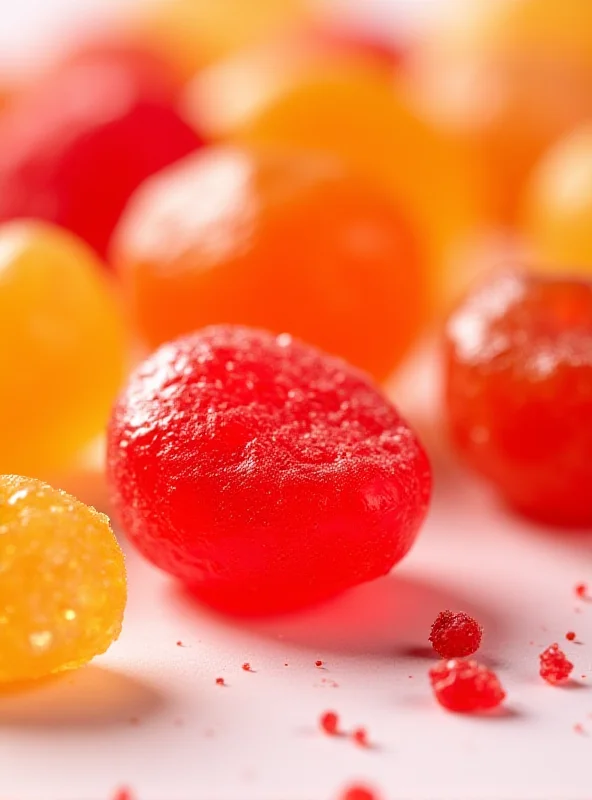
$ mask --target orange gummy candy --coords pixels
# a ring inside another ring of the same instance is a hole
[[[267,151],[219,147],[189,157],[144,183],[133,199],[115,236],[114,259],[143,335],[152,346],[210,324],[223,322],[265,328],[277,333],[289,332],[370,372],[380,380],[388,376],[412,343],[422,323],[426,302],[423,263],[413,232],[390,198],[333,157],[297,151]]]
[[[234,140],[253,145],[275,145],[304,147],[333,153],[387,191],[416,227],[426,249],[431,271],[433,291],[436,295],[469,235],[473,234],[478,212],[478,201],[474,191],[473,172],[460,149],[429,126],[421,116],[411,108],[402,92],[371,70],[360,65],[342,65],[304,71],[277,95],[268,97],[228,135]]]
[[[111,530],[108,518],[63,492],[34,479],[2,474],[0,478],[0,561],[2,576],[0,583],[0,682],[7,682],[38,678],[81,665],[107,649],[120,634],[126,599],[126,577],[123,555]]]
[[[0,470],[42,476],[64,466],[103,429],[123,368],[123,331],[118,306],[102,266],[92,252],[72,235],[44,223],[15,222],[0,225],[0,358]]]

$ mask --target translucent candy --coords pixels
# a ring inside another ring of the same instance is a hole
[[[110,528],[108,518],[69,495],[37,480],[4,474],[0,479],[0,681],[5,682],[38,678],[83,664],[105,651],[120,634],[126,598],[126,578],[123,555]]]

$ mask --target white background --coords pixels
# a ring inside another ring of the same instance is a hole
[[[437,487],[431,517],[410,557],[389,578],[360,588],[320,609],[289,618],[238,625],[209,613],[129,552],[130,600],[123,635],[110,652],[87,668],[30,690],[0,695],[0,797],[10,800],[109,800],[117,786],[131,786],[136,800],[336,800],[342,787],[357,778],[375,786],[384,800],[592,800],[592,605],[577,601],[572,588],[580,581],[592,582],[592,536],[542,529],[513,517],[449,460],[441,434],[425,420],[438,415],[432,368],[426,382],[412,377],[398,395],[424,433],[434,459]],[[430,622],[442,608],[472,612],[486,628],[481,658],[497,669],[509,695],[504,713],[488,717],[460,717],[446,713],[432,699],[426,673],[432,662],[427,640]],[[31,49],[51,40],[56,27],[89,22],[89,4],[78,0],[2,0],[1,48],[6,57],[26,58],[25,40]],[[538,676],[538,652],[557,639],[576,665],[574,682],[565,688],[548,687]],[[345,728],[365,726],[375,747],[363,751],[346,738],[328,738],[318,731],[317,720],[326,709],[337,710]],[[567,630],[575,630],[581,643],[564,642]],[[251,662],[254,673],[241,671],[243,661]],[[215,677],[224,676],[227,687],[215,686]],[[103,0],[99,16],[115,3]],[[324,670],[314,667],[317,657],[326,662]],[[576,723],[583,725],[584,734],[573,731]]]

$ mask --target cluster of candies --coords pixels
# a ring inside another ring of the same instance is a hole
[[[33,678],[82,663],[107,648],[120,631],[126,591],[124,560],[105,517],[43,482],[73,466],[86,446],[107,429],[107,474],[113,506],[124,533],[149,560],[190,587],[206,603],[233,614],[273,613],[304,607],[387,573],[409,550],[428,510],[431,487],[430,463],[419,440],[379,387],[462,287],[469,244],[485,229],[503,230],[529,252],[528,269],[493,273],[448,316],[445,340],[446,407],[455,449],[520,512],[564,526],[592,523],[592,286],[585,273],[592,268],[592,129],[584,127],[592,111],[592,5],[589,0],[466,0],[423,39],[399,45],[337,24],[299,0],[160,0],[108,37],[73,50],[5,102],[0,113],[0,410],[0,666],[0,681]],[[464,687],[482,687],[481,708],[496,705],[504,695],[494,676],[473,661],[443,662],[430,676],[444,705],[463,705]],[[153,351],[126,377],[127,362],[144,347]],[[441,647],[444,658],[475,652],[465,644],[460,653]],[[479,646],[479,627],[466,635]]]

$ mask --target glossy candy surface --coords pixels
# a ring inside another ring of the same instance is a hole
[[[540,676],[550,684],[558,684],[566,681],[572,673],[574,666],[567,658],[565,654],[559,647],[557,643],[553,643],[540,654]]]
[[[547,153],[535,170],[526,191],[523,213],[523,229],[527,243],[531,247],[535,263],[545,269],[554,272],[577,272],[588,276],[592,276],[592,126],[586,126],[570,134]]]
[[[15,222],[0,227],[0,357],[0,470],[46,477],[53,470],[64,466],[102,430],[122,377],[124,356],[124,333],[118,305],[101,263],[87,246],[68,233],[42,223]]]
[[[198,597],[217,608],[237,614],[272,613],[302,607],[333,596],[350,587],[386,574],[410,549],[427,509],[431,483],[429,463],[416,437],[397,412],[364,375],[345,364],[291,338],[239,327],[223,326],[206,329],[161,347],[135,371],[114,410],[108,433],[108,474],[114,503],[125,532],[148,559],[194,589]]]
[[[449,661],[443,661],[429,671],[430,681],[437,701],[445,708],[450,711],[464,713],[486,711],[494,708],[501,704],[506,695],[495,673],[486,667],[473,660],[454,659]]]
[[[220,147],[190,157],[147,182],[133,198],[114,239],[113,260],[142,333],[151,346],[208,324],[223,322],[252,325],[292,333],[371,372],[378,380],[387,377],[413,342],[421,326],[427,303],[424,266],[413,231],[387,195],[357,176],[332,157],[296,151],[268,151]]]
[[[126,599],[126,579],[123,555],[111,530],[108,518],[69,495],[37,480],[11,475],[0,475],[0,561],[2,568],[0,587],[0,682],[19,681],[42,677],[84,664],[107,649],[120,634]]]
[[[452,315],[447,323],[445,380],[447,409],[453,442],[465,461],[494,485],[503,498],[525,514],[557,525],[592,525],[592,500],[589,489],[592,483],[592,286],[589,282],[508,272],[495,275],[471,293]]]
[[[23,217],[37,218],[55,223],[79,235],[101,255],[105,255],[112,231],[130,195],[145,178],[198,147],[202,140],[180,117],[160,84],[152,87],[145,71],[124,60],[82,59],[56,72],[20,100],[0,120],[0,221]]]

